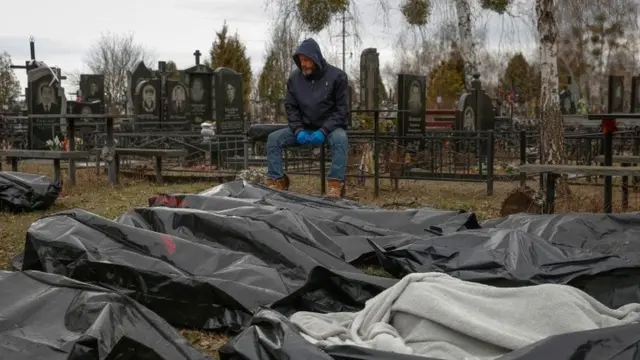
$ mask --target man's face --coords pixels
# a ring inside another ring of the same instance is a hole
[[[42,88],[41,95],[41,99],[43,103],[51,103],[52,97],[52,91],[51,87],[47,86],[45,86]]]
[[[175,96],[175,100],[178,101],[184,101],[185,97],[185,93],[183,88],[181,87],[177,87],[176,89]]]
[[[233,86],[231,85],[227,85],[226,89],[228,98],[231,99],[233,99],[235,95],[235,90]]]
[[[305,76],[311,75],[314,71],[315,65],[314,61],[308,57],[303,55],[298,55],[298,57],[302,71]]]
[[[91,94],[96,94],[98,92],[98,88],[97,84],[93,83],[91,83],[90,88]]]
[[[155,97],[155,94],[153,90],[149,89],[147,89],[144,93],[144,100],[147,102],[153,102]]]

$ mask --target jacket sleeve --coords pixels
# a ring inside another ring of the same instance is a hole
[[[337,77],[334,89],[335,93],[335,108],[334,110],[323,123],[323,131],[327,134],[333,131],[338,127],[346,128],[348,119],[350,115],[349,94],[349,84],[347,75],[342,71],[338,77]]]
[[[295,134],[302,129],[302,123],[301,112],[297,101],[294,95],[292,85],[292,77],[290,77],[287,82],[287,85],[285,99],[285,106],[286,114],[290,128]]]

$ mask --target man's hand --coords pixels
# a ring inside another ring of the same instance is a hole
[[[311,140],[311,136],[307,131],[303,130],[300,130],[296,136],[296,140],[298,144],[304,145],[306,144],[310,144]]]
[[[324,143],[326,137],[323,131],[321,130],[316,130],[316,131],[312,133],[309,139],[309,144],[314,145],[320,145]]]

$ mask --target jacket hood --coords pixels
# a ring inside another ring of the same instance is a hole
[[[302,70],[300,62],[298,56],[303,55],[313,60],[316,65],[320,71],[324,69],[326,65],[326,62],[323,56],[319,46],[317,42],[312,38],[308,38],[303,41],[298,47],[293,56],[293,59],[299,70]]]

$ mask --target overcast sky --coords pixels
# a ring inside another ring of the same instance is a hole
[[[3,5],[3,13],[12,15],[3,17],[0,29],[0,51],[8,51],[14,63],[22,65],[29,56],[29,37],[34,36],[36,40],[36,58],[52,66],[60,66],[65,74],[77,71],[87,71],[83,61],[90,46],[105,32],[134,33],[136,41],[155,52],[159,60],[174,60],[180,69],[194,64],[193,51],[198,48],[202,53],[208,53],[215,34],[226,20],[232,32],[237,31],[246,45],[254,73],[261,69],[273,16],[265,7],[264,0],[114,0],[104,3],[109,6],[94,7],[91,2],[76,0],[66,0],[62,7],[59,2],[47,0],[32,0],[26,5],[14,1]],[[356,46],[351,38],[347,39],[347,52],[353,54],[353,60],[358,62],[360,50],[369,47],[376,47],[380,54],[380,63],[393,62],[394,47],[403,24],[401,16],[396,9],[387,26],[382,26],[382,18],[376,5],[377,0],[355,0],[359,11],[361,44]],[[529,53],[534,49],[530,31],[523,23],[484,12],[476,14],[476,26],[486,32],[488,39],[488,47],[494,51],[507,52],[516,49]],[[335,32],[316,35],[327,57],[337,59],[341,49],[341,40]],[[26,87],[26,73],[18,69],[17,74],[22,86]],[[64,85],[68,91],[74,91],[68,83]],[[341,60],[334,65],[341,66]]]

